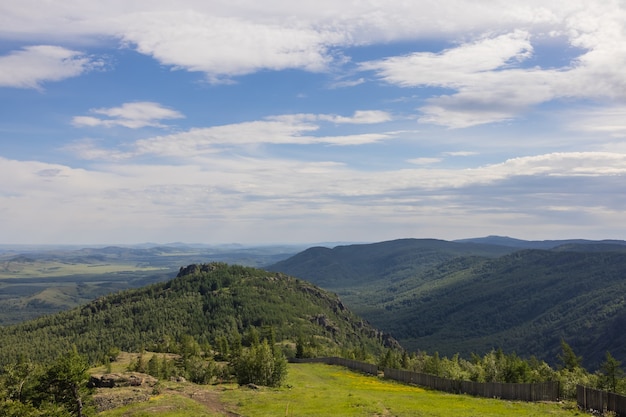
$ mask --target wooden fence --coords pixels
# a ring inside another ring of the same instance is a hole
[[[577,403],[580,408],[584,410],[591,410],[603,413],[607,411],[615,412],[616,416],[626,417],[626,397],[618,394],[608,392],[585,387],[581,385],[577,385]]]
[[[443,378],[432,375],[396,369],[385,368],[384,373],[385,378],[391,379],[402,382],[409,383],[451,393],[460,393],[489,398],[497,398],[509,400],[534,401],[557,401],[559,397],[559,383],[554,381],[538,383],[500,383],[494,382],[486,383],[482,383],[470,381],[462,381]]]
[[[462,381],[443,378],[427,374],[389,368],[384,368],[384,374],[385,378],[430,388],[441,391],[453,393],[460,393],[489,398],[497,398],[509,400],[534,401],[557,401],[559,397],[559,382],[551,382],[523,384],[503,383],[481,383],[469,381]],[[337,357],[326,357],[324,358],[290,359],[293,363],[321,363],[344,366],[350,369],[373,375],[378,375],[378,365]]]

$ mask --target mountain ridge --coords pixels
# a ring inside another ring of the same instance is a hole
[[[626,246],[626,241],[622,240],[608,239],[599,240],[579,239],[544,240],[528,240],[518,239],[506,236],[490,235],[485,237],[461,239],[454,240],[454,242],[465,243],[475,243],[492,244],[502,246],[508,246],[523,249],[553,249],[560,246],[567,245],[615,245]]]
[[[318,250],[312,254],[304,252],[267,268],[288,273],[337,292],[348,306],[375,326],[392,334],[408,350],[424,350],[449,355],[460,353],[465,356],[498,348],[528,357],[533,355],[554,364],[563,338],[584,358],[586,366],[598,366],[607,350],[620,360],[626,360],[626,341],[619,328],[626,323],[626,248],[622,241],[551,241],[549,250],[500,246],[500,255],[481,240],[477,241],[440,243],[427,240],[382,242],[372,246],[353,246],[349,248]],[[385,257],[400,261],[392,265],[384,264]],[[452,250],[453,244],[463,245],[464,251]]]

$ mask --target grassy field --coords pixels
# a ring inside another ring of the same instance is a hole
[[[199,417],[213,417],[222,416],[223,414],[209,409],[203,404],[192,399],[178,394],[161,394],[151,397],[149,401],[134,404],[105,412],[97,415],[104,417],[149,417],[156,416],[163,417],[186,417],[190,416]]]
[[[261,388],[251,389],[230,384],[213,386],[198,386],[191,384],[180,384],[166,383],[161,393],[147,401],[100,413],[99,417],[138,417],[157,416],[161,417],[196,416],[243,416],[250,417],[273,416],[381,416],[414,417],[421,416],[438,417],[458,416],[462,417],[521,416],[529,417],[585,415],[577,411],[574,404],[558,404],[513,402],[442,393],[396,383],[352,372],[344,368],[318,364],[290,364],[288,380],[285,387],[278,389]]]
[[[43,261],[17,262],[5,261],[0,263],[0,279],[56,277],[74,275],[89,275],[113,273],[119,272],[140,271],[144,272],[149,271],[156,271],[164,268],[140,266],[130,263],[126,264],[122,263],[118,264],[105,262],[92,264],[84,263],[70,263],[55,261]]]

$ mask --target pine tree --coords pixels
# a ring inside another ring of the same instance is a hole
[[[89,379],[89,375],[87,372],[89,365],[85,357],[79,355],[75,346],[68,354],[60,356],[48,369],[45,375],[42,379],[39,391],[43,393],[48,393],[56,404],[62,405],[76,417],[85,417],[88,413],[86,406],[86,401],[90,396],[90,392],[87,388],[87,383]],[[45,397],[42,402],[46,403]]]
[[[563,368],[570,371],[574,371],[578,368],[582,368],[582,357],[576,356],[572,348],[562,339],[561,344],[562,354],[557,357],[561,362]]]
[[[621,362],[617,360],[607,351],[606,354],[606,360],[601,365],[601,371],[603,375],[604,384],[607,389],[612,392],[616,392],[617,390],[618,380],[622,377],[624,373],[620,366],[621,366]]]

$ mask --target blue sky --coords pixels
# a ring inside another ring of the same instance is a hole
[[[625,239],[626,227],[626,4],[622,1],[358,1],[176,1],[65,1],[61,3],[25,0],[0,4],[0,243],[127,244],[145,242],[264,243],[369,242],[408,237],[452,239],[498,234],[525,239]]]

